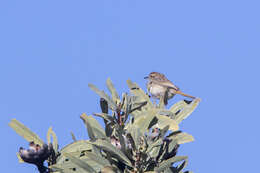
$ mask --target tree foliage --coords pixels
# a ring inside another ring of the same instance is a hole
[[[90,115],[83,113],[80,117],[86,126],[89,140],[77,140],[73,133],[71,133],[73,142],[59,150],[57,136],[50,127],[47,134],[47,145],[34,133],[17,120],[13,119],[9,124],[16,132],[30,142],[30,147],[26,150],[21,147],[17,155],[20,161],[30,163],[25,159],[25,155],[32,158],[32,154],[41,157],[38,151],[49,145],[48,155],[45,155],[48,166],[44,166],[40,159],[34,161],[40,172],[67,173],[142,173],[144,172],[149,173],[182,173],[187,164],[187,156],[176,156],[180,144],[191,142],[195,139],[189,134],[179,130],[179,124],[192,113],[199,103],[201,99],[197,98],[192,101],[181,100],[170,107],[170,109],[166,109],[162,97],[158,105],[152,103],[148,95],[135,83],[128,79],[127,83],[131,93],[122,93],[121,100],[111,80],[107,79],[106,83],[111,96],[100,90],[96,86],[89,84],[90,88],[100,96],[100,102],[101,112]],[[102,117],[105,124],[104,129],[94,117]],[[38,149],[34,144],[34,143],[38,145]]]

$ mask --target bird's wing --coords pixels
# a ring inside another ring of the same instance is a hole
[[[172,82],[168,80],[169,81],[159,81],[161,82],[153,81],[153,82],[163,86],[165,87],[172,88],[176,90],[179,90],[179,87],[178,87],[172,83]]]

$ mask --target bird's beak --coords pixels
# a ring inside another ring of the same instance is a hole
[[[145,77],[144,78],[144,79],[148,79],[150,77],[147,76]]]

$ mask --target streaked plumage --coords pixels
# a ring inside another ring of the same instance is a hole
[[[152,97],[159,99],[162,97],[164,97],[165,104],[167,104],[167,100],[172,98],[175,94],[179,94],[193,99],[196,98],[187,94],[182,93],[179,88],[166,78],[165,75],[158,72],[151,72],[148,77],[145,77],[145,79],[148,79],[147,86],[148,92],[151,93]]]

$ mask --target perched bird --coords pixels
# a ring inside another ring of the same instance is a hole
[[[143,79],[148,79],[147,86],[148,92],[150,92],[153,98],[161,99],[159,98],[163,97],[164,99],[165,106],[167,103],[169,98],[170,100],[174,95],[179,94],[183,96],[194,99],[196,98],[192,96],[184,93],[180,91],[180,89],[165,77],[166,76],[158,72],[151,72],[148,76]]]

